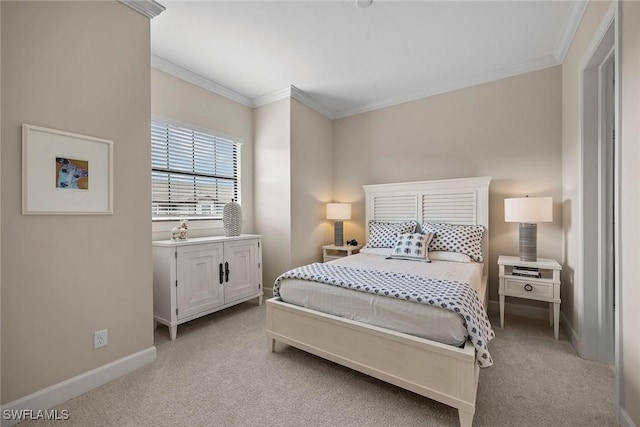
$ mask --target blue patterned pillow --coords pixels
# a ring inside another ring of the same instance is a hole
[[[404,233],[402,234],[398,234],[395,246],[392,250],[390,256],[386,259],[399,259],[419,261],[427,262],[431,262],[428,257],[428,249],[429,243],[433,236],[432,232],[424,234],[420,233]]]
[[[434,234],[429,246],[429,251],[445,251],[461,253],[468,255],[474,261],[479,262],[483,262],[482,245],[482,238],[484,231],[484,226],[480,225],[458,225],[443,223],[422,223],[422,232],[430,232]]]
[[[393,248],[396,242],[397,234],[400,233],[413,233],[417,226],[417,221],[410,221],[394,223],[387,222],[369,221],[369,240],[366,245],[366,248]]]

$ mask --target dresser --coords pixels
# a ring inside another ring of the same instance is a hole
[[[176,339],[178,325],[257,297],[262,305],[262,238],[257,235],[242,235],[234,237],[221,236],[189,239],[185,241],[153,241],[153,293],[155,326],[159,323],[169,327],[171,341]]]

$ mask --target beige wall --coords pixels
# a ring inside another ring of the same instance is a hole
[[[264,237],[263,261],[264,265],[263,274],[264,286],[269,293],[276,278],[282,273],[294,267],[321,260],[321,246],[329,242],[332,229],[324,216],[324,204],[332,199],[332,121],[296,100],[289,98],[254,109],[254,116],[256,231]]]
[[[254,109],[254,148],[255,164],[254,201],[256,208],[255,224],[256,232],[263,236],[263,278],[264,288],[270,289],[276,277],[290,268],[292,256],[291,251],[291,172],[290,168],[291,150],[290,119],[291,101],[288,98]]]
[[[150,134],[149,20],[120,3],[110,2],[1,2],[2,58],[1,93],[2,253],[2,404],[9,402],[54,384],[153,346],[152,307],[150,192]],[[106,216],[21,215],[21,123],[28,123],[114,140],[114,214]],[[108,327],[109,346],[93,350],[93,332]]]
[[[582,286],[579,266],[581,253],[579,236],[580,236],[579,200],[578,195],[580,184],[580,136],[579,101],[581,64],[588,48],[611,3],[607,1],[590,2],[585,12],[563,63],[562,70],[562,94],[563,102],[562,115],[563,119],[562,132],[562,183],[564,262],[562,274],[562,313],[577,337],[581,334]]]
[[[334,199],[353,203],[353,221],[345,222],[345,236],[362,241],[364,237],[364,199],[362,185],[395,182],[480,176],[492,176],[490,194],[490,298],[497,300],[497,257],[501,254],[518,254],[518,224],[504,222],[503,198],[515,196],[552,196],[554,200],[554,222],[538,225],[538,256],[561,259],[561,67],[554,67],[341,119],[334,122]]]
[[[253,187],[254,183],[253,148],[253,116],[252,109],[202,88],[155,69],[151,69],[151,111],[154,116],[196,126],[222,136],[243,140],[241,151],[241,198],[240,203],[243,210],[243,233],[254,233]],[[225,234],[220,221],[192,221],[190,225],[190,236],[219,235]],[[154,224],[153,240],[169,239],[170,230],[176,223],[159,222]]]
[[[296,100],[291,99],[291,199],[292,267],[321,261],[321,247],[332,242],[333,225],[326,220],[325,211],[325,203],[332,201],[332,121],[319,113]]]
[[[636,425],[640,427],[640,342],[636,334],[637,329],[640,324],[640,312],[637,307],[640,300],[640,268],[638,262],[640,258],[640,230],[638,219],[640,215],[640,193],[638,185],[640,181],[640,26],[640,3],[635,1],[626,1],[621,3],[621,145],[622,157],[621,172],[621,264],[622,268],[621,275],[622,288],[621,293],[621,350],[623,362],[623,407]]]

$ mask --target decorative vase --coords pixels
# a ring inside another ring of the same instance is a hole
[[[223,209],[223,225],[225,233],[225,236],[229,237],[234,236],[238,236],[241,234],[242,218],[242,210],[241,205],[232,200],[232,201],[226,204]]]

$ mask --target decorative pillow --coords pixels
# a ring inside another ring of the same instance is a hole
[[[467,255],[474,261],[479,262],[483,262],[482,246],[482,238],[485,228],[481,225],[475,225],[471,226],[442,223],[422,223],[422,232],[428,232],[435,233],[429,245],[429,251],[444,251],[462,253]]]
[[[451,252],[445,251],[435,251],[427,253],[430,260],[446,261],[464,263],[469,263],[473,262],[471,258],[467,255],[462,253]]]
[[[371,221],[369,221],[369,240],[366,245],[367,248],[393,248],[396,242],[397,233],[413,233],[417,226],[417,221],[411,221],[395,223]]]
[[[429,241],[434,237],[432,233],[423,234],[421,233],[405,233],[401,234],[398,234],[395,246],[390,255],[387,259],[399,259],[420,261],[427,262],[431,262],[428,257],[428,250]]]

